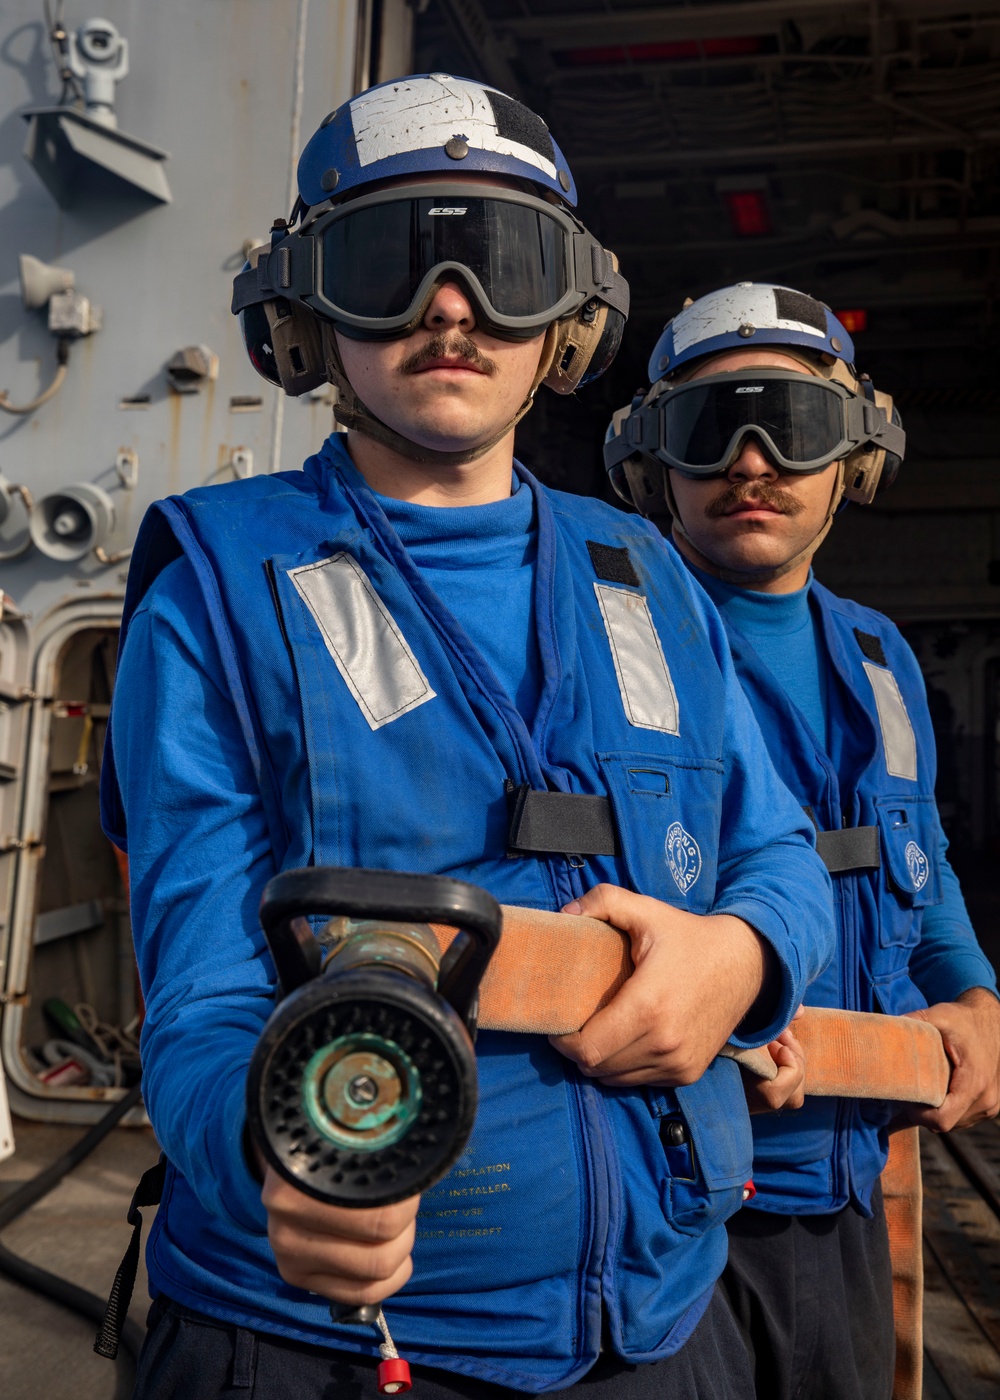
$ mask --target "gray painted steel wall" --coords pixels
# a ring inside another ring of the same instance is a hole
[[[0,386],[16,403],[32,398],[48,383],[55,366],[55,345],[42,313],[23,310],[16,274],[19,252],[74,269],[77,288],[104,309],[104,330],[74,346],[65,387],[52,401],[24,419],[0,413],[0,473],[40,497],[75,482],[94,482],[111,494],[117,519],[106,550],[126,551],[151,500],[205,483],[231,480],[234,449],[249,449],[257,472],[299,465],[331,429],[328,397],[287,401],[256,375],[245,356],[229,306],[232,276],[242,266],[244,241],[264,242],[273,217],[290,212],[293,158],[324,115],[350,96],[367,65],[366,43],[358,44],[356,0],[98,0],[68,0],[65,21],[70,31],[97,13],[116,24],[130,44],[131,71],[116,91],[120,130],[171,152],[166,172],[174,200],[122,219],[123,206],[97,202],[62,211],[22,156],[27,127],[19,111],[56,102],[60,87],[47,40],[41,0],[5,0],[0,9]],[[15,999],[30,978],[30,950],[46,816],[46,758],[52,733],[51,681],[58,649],[75,627],[114,624],[120,610],[126,564],[102,565],[94,556],[62,565],[33,550],[0,564],[0,990]],[[196,395],[181,396],[170,390],[163,367],[179,347],[204,342],[220,357],[219,379]],[[3,1058],[16,1080],[23,1008],[11,1003],[4,1011]],[[115,456],[125,447],[138,455],[138,484],[125,490],[115,473]],[[260,396],[259,412],[232,412],[231,398]],[[120,402],[148,394],[148,408],[124,410]],[[24,685],[38,694],[17,700]]]

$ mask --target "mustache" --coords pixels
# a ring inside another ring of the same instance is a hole
[[[806,508],[794,494],[766,481],[752,482],[735,482],[705,507],[705,515],[709,518],[719,518],[725,516],[744,503],[751,500],[790,517],[801,513]]]
[[[450,335],[436,334],[422,347],[404,360],[399,367],[399,373],[412,374],[419,372],[428,364],[443,357],[459,358],[472,368],[488,376],[495,376],[499,370],[497,362],[485,355],[471,338],[460,332]]]

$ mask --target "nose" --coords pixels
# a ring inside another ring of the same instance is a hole
[[[779,475],[777,467],[772,463],[763,446],[754,434],[748,434],[741,443],[738,455],[727,470],[727,477],[732,481],[776,480]]]
[[[423,321],[424,328],[438,334],[444,334],[454,329],[467,334],[474,330],[476,323],[474,310],[469,300],[456,282],[445,282],[437,288],[427,308]]]

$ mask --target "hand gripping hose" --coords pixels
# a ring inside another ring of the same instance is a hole
[[[478,1022],[481,1028],[540,1034],[574,1033],[598,1010],[609,1003],[633,971],[628,937],[613,926],[592,918],[504,906],[502,936],[481,983]],[[940,1105],[946,1097],[951,1069],[939,1033],[934,1026],[911,1018],[810,1008],[794,1024],[807,1056],[806,1094]],[[894,1134],[884,1184],[893,1266],[897,1335],[901,1338],[893,1400],[918,1400],[920,1389],[922,1278],[920,1263],[920,1183],[916,1128]],[[128,1214],[134,1234],[116,1281],[95,1351],[113,1358],[116,1334],[125,1321],[138,1261],[140,1217],[137,1207],[157,1203],[156,1167],[141,1180]],[[410,1388],[408,1369],[394,1348],[381,1308],[371,1319],[381,1332],[379,1386],[383,1394],[402,1393]],[[727,1044],[720,1052],[759,1077],[773,1078],[777,1069],[766,1050],[744,1050]],[[448,947],[457,932],[452,927],[434,925],[442,950]],[[95,1298],[96,1317],[104,1314]]]
[[[628,937],[612,926],[594,918],[503,906],[503,934],[480,985],[479,1027],[526,1033],[561,1034],[576,1032],[596,1011],[608,1004],[633,971]],[[951,1069],[938,1030],[928,1023],[908,1018],[807,1007],[793,1027],[807,1054],[806,1093],[810,1095],[889,1100],[939,1106],[947,1094]],[[745,1050],[726,1045],[721,1053],[760,1077],[773,1078],[777,1069],[766,1050]],[[434,926],[443,949],[454,936],[454,929]]]

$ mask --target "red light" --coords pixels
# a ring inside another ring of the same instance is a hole
[[[866,309],[852,309],[834,312],[837,318],[849,334],[853,334],[866,331],[868,318]]]
[[[771,223],[764,192],[758,190],[726,191],[722,194],[732,222],[734,232],[741,237],[748,237],[765,235],[771,232]]]

